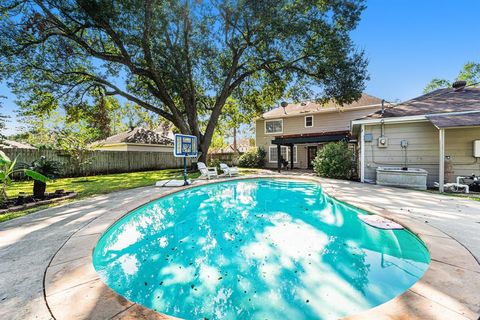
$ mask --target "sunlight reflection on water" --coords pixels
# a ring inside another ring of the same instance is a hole
[[[163,313],[188,319],[335,319],[376,306],[400,294],[416,282],[427,269],[429,262],[428,252],[415,236],[404,230],[380,230],[366,225],[357,218],[359,211],[327,197],[316,183],[273,179],[261,179],[225,182],[191,189],[174,194],[145,205],[123,218],[105,233],[97,245],[94,254],[94,265],[104,282],[117,292],[130,300]]]

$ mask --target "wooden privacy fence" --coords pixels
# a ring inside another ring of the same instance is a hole
[[[60,162],[63,168],[63,176],[74,176],[104,174],[127,172],[144,171],[175,168],[183,168],[183,158],[175,158],[172,152],[156,152],[134,151],[111,151],[97,150],[88,152],[88,164],[79,169],[74,166],[70,160],[70,156],[59,150],[12,149],[3,149],[2,151],[12,159],[18,156],[18,161],[24,163],[30,163],[44,156],[49,160],[54,160]],[[187,165],[191,166],[191,159],[187,157]]]
[[[228,165],[238,165],[238,161],[239,157],[244,153],[233,154],[235,153],[211,153],[213,154],[208,154],[208,161],[218,160],[223,163],[225,163]]]

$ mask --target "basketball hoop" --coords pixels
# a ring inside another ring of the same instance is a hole
[[[175,134],[174,139],[174,157],[180,157],[184,158],[184,170],[183,174],[184,178],[184,185],[188,185],[187,174],[187,165],[186,157],[194,158],[198,157],[198,145],[196,136],[179,134]]]

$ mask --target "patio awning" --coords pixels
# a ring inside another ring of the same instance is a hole
[[[449,114],[441,115],[443,114],[435,115],[426,115],[427,119],[436,127],[439,129],[444,128],[467,127],[471,127],[480,126],[480,111],[478,112],[467,113],[461,114]]]
[[[336,132],[331,132],[308,134],[300,134],[290,135],[276,136],[274,140],[271,140],[272,144],[281,145],[289,145],[307,143],[333,142],[336,141],[346,140],[348,141],[350,137],[350,131],[338,131]]]

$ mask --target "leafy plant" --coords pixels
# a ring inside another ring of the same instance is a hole
[[[217,170],[218,172],[220,169],[220,163],[221,163],[220,159],[214,158],[209,160],[208,165],[210,167],[215,167]]]
[[[0,151],[0,183],[1,187],[0,200],[3,204],[8,198],[6,192],[7,186],[11,184],[12,180],[12,175],[16,173],[22,173],[31,178],[35,180],[41,181],[45,184],[49,179],[42,174],[30,169],[20,168],[17,167],[17,157],[13,161],[2,151]]]
[[[343,141],[338,142],[333,142],[326,145],[318,152],[316,157],[313,162],[314,170],[319,176],[331,178],[349,179],[351,176],[353,153],[348,147],[348,143]]]
[[[252,148],[240,156],[239,161],[239,165],[240,167],[251,168],[261,168],[265,166],[265,161],[266,153],[264,149],[259,147],[255,147],[257,148]]]
[[[0,142],[4,140],[5,139],[4,130],[5,129],[7,120],[9,117],[2,114],[0,114]],[[5,98],[4,96],[0,96],[0,99],[4,99]],[[2,106],[2,104],[0,100],[0,109]]]
[[[59,176],[62,172],[62,166],[60,162],[53,160],[47,160],[43,155],[40,159],[36,160],[30,164],[29,169],[39,173],[50,179],[53,179]],[[46,186],[46,182],[38,180],[34,180],[33,189],[33,194],[35,198],[43,198],[45,194]]]
[[[69,128],[65,128],[56,132],[58,139],[58,147],[66,154],[71,157],[69,159],[70,165],[74,168],[73,172],[77,172],[86,176],[88,167],[92,163],[92,159],[90,158],[91,150],[90,143],[94,140],[90,131],[86,128],[81,126],[75,130]]]
[[[62,172],[62,165],[60,162],[53,160],[47,160],[45,156],[41,156],[38,160],[33,161],[30,165],[30,169],[39,173],[45,176],[50,179],[54,179],[59,176]]]

